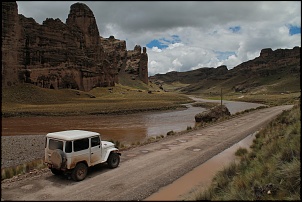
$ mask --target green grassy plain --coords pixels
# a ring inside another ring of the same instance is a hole
[[[191,102],[193,101],[187,96],[175,93],[168,93],[158,90],[143,90],[118,84],[113,87],[105,87],[95,88],[88,92],[70,89],[60,89],[58,90],[41,88],[30,84],[25,84],[2,89],[2,117],[25,116],[57,116],[80,115],[103,114],[110,114],[131,113],[145,111],[174,109],[184,107],[180,104]]]

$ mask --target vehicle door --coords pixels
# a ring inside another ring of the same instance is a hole
[[[102,151],[100,137],[98,136],[93,136],[95,137],[91,137],[90,140],[91,149],[90,150],[90,161],[91,165],[95,165],[102,162]]]
[[[74,167],[78,162],[84,161],[88,163],[89,165],[90,161],[90,147],[89,149],[90,142],[89,138],[85,138],[81,139],[75,140],[73,142],[73,151],[74,151],[72,156],[71,157],[71,163]]]

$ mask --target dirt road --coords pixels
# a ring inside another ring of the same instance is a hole
[[[122,153],[120,166],[115,169],[108,169],[105,165],[97,166],[91,169],[86,179],[80,182],[75,182],[69,179],[52,175],[50,171],[45,172],[31,177],[24,178],[14,182],[2,181],[2,188],[1,196],[2,200],[109,200],[143,200],[160,188],[172,182],[202,163],[249,135],[260,129],[284,110],[292,109],[292,105],[287,105],[263,109],[251,112],[241,116],[203,129],[197,130],[178,136],[170,136],[158,142],[143,146],[138,147]]]

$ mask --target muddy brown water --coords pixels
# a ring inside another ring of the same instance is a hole
[[[195,127],[195,115],[206,110],[205,108],[197,107],[193,107],[189,104],[186,104],[187,109],[170,111],[148,112],[125,115],[99,115],[78,116],[56,117],[46,116],[48,117],[18,117],[2,118],[2,136],[25,135],[46,135],[47,133],[65,130],[73,130],[77,129],[98,132],[102,135],[102,139],[107,140],[117,140],[123,143],[128,144],[142,142],[148,138],[154,136],[166,135],[170,131],[178,132],[186,130],[189,127]],[[255,108],[262,105],[252,103],[240,102],[222,101],[228,108],[231,114],[252,108]],[[206,102],[210,100],[202,99],[191,97],[198,102]],[[211,100],[213,102],[221,102],[219,101],[215,101]]]
[[[188,126],[194,127],[195,123],[195,119],[194,118],[195,114],[206,110],[203,108],[189,107],[188,109],[175,111],[153,112],[149,112],[136,114],[122,115],[97,115],[79,116],[57,117],[22,117],[2,118],[2,135],[8,136],[11,135],[41,135],[56,131],[76,129],[98,132],[102,135],[102,139],[107,140],[117,140],[124,143],[134,143],[141,142],[147,138],[153,136],[165,135],[172,130],[175,132],[186,130]]]
[[[252,134],[251,134],[239,142],[215,156],[186,174],[181,177],[170,184],[166,186],[161,188],[161,189],[145,199],[145,201],[171,201],[192,200],[196,200],[196,198],[200,193],[208,188],[211,184],[212,180],[217,172],[221,171],[226,167],[232,162],[239,163],[239,157],[235,157],[235,152],[240,148],[245,148],[249,151],[254,139],[258,131]]]

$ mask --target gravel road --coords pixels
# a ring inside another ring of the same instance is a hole
[[[126,151],[122,152],[121,161],[119,167],[114,169],[107,168],[105,164],[96,166],[90,169],[87,178],[80,182],[75,182],[63,176],[59,177],[52,174],[47,169],[43,171],[32,173],[14,180],[2,180],[1,195],[2,200],[110,200],[143,200],[155,192],[160,188],[169,184],[194,168],[251,134],[263,127],[284,110],[292,109],[292,105],[285,105],[257,110],[233,119],[226,121],[201,129],[190,132],[182,135],[170,136],[158,142],[139,147]]]

